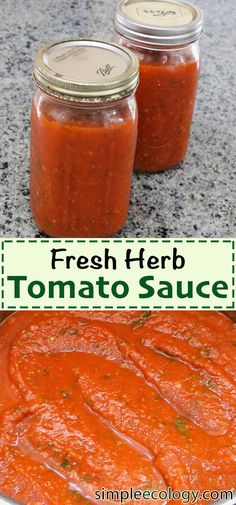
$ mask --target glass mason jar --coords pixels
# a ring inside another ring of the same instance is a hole
[[[135,0],[119,0],[114,22],[116,32],[114,38],[119,44],[132,50],[138,57],[140,64],[140,82],[137,92],[137,98],[139,113],[139,126],[135,165],[135,169],[142,171],[154,172],[171,168],[183,161],[187,152],[199,74],[199,41],[203,28],[203,20],[201,12],[195,7],[184,1],[172,0],[161,1]]]
[[[137,134],[137,113],[135,93],[138,82],[138,62],[134,54],[113,44],[86,40],[79,41],[63,41],[42,48],[36,57],[34,73],[36,89],[32,104],[31,135],[31,205],[33,216],[39,228],[51,237],[105,237],[114,235],[123,225],[127,217]]]

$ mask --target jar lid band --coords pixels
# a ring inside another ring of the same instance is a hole
[[[63,98],[75,101],[92,102],[111,101],[116,100],[129,95],[135,90],[138,84],[139,72],[139,68],[138,61],[135,55],[127,49],[114,44],[93,40],[64,40],[49,44],[41,48],[36,56],[34,70],[34,76],[36,81],[40,87],[49,93]]]
[[[201,11],[193,5],[186,1],[174,0],[119,0],[115,15],[114,24],[117,31],[132,41],[142,44],[147,44],[153,46],[157,45],[168,46],[174,46],[191,43],[199,38],[203,31],[203,16]]]

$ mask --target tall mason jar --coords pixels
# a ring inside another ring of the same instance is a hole
[[[54,237],[105,237],[114,235],[123,225],[127,217],[137,135],[137,113],[135,93],[138,82],[138,61],[134,54],[113,44],[91,40],[67,40],[45,46],[38,52],[35,62],[34,74],[36,88],[32,104],[31,135],[31,205],[33,216],[39,228],[48,235]]]
[[[175,0],[157,0],[153,1],[143,0],[119,0],[114,20],[115,32],[114,40],[125,47],[131,49],[138,57],[140,64],[140,84],[137,91],[137,98],[139,113],[139,124],[135,168],[141,171],[154,172],[171,168],[183,161],[187,152],[199,75],[199,39],[203,30],[203,18],[200,10],[187,2]]]

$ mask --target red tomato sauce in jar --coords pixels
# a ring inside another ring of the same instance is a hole
[[[196,61],[187,61],[181,64],[160,64],[153,55],[153,61],[149,61],[145,62],[145,58],[140,64],[140,83],[137,93],[137,99],[139,110],[139,139],[137,145],[135,164],[136,169],[147,171],[157,171],[173,167],[184,160],[188,146],[199,73],[199,63]]]
[[[115,40],[125,47],[129,48],[138,56],[140,63],[140,84],[137,91],[137,99],[139,111],[139,122],[138,137],[135,164],[135,169],[147,172],[155,172],[167,169],[175,166],[184,160],[188,146],[199,75],[199,44],[198,40],[202,33],[203,27],[203,19],[200,10],[186,1],[164,0],[157,1],[143,0],[119,0],[116,11],[114,23],[116,32]]]
[[[137,114],[134,93],[138,78],[138,62],[133,55],[114,45],[90,41],[73,41],[60,43],[41,49],[36,59],[35,76],[37,87],[32,106],[31,129],[31,206],[33,215],[38,227],[51,237],[101,237],[114,235],[123,225],[127,217],[137,134]],[[50,71],[44,68],[45,64],[50,65]],[[58,82],[58,72],[62,80]]]
[[[37,114],[36,105],[33,104],[31,128],[31,204],[33,215],[38,226],[50,236],[72,236],[97,237],[110,236],[116,233],[123,225],[127,217],[137,133],[137,122],[131,114],[128,106],[123,108],[119,115],[119,121],[107,125],[98,121],[90,121],[89,117],[84,119],[63,121],[57,119],[55,112],[55,106],[50,99],[45,101],[45,105],[41,110],[40,121]]]
[[[236,329],[232,322],[224,316],[214,312],[129,312],[35,311],[14,313],[0,325],[0,492],[29,505],[68,505],[99,502],[93,494],[103,487],[108,490],[136,489],[165,491],[168,486],[180,490],[221,490],[234,488],[236,473],[235,454],[236,364]],[[168,501],[148,500],[159,505]],[[206,503],[199,498],[197,504]]]

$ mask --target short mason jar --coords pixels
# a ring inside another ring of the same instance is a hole
[[[48,235],[54,237],[108,237],[114,235],[123,225],[127,217],[137,136],[137,111],[135,93],[138,82],[138,61],[133,53],[116,45],[92,40],[67,40],[48,45],[42,48],[36,56],[34,74],[36,89],[32,104],[31,131],[31,206],[34,219],[40,229]]]
[[[171,168],[183,161],[187,152],[199,75],[199,39],[203,30],[203,19],[201,11],[187,2],[175,0],[157,0],[153,1],[143,0],[119,0],[114,20],[115,32],[114,41],[127,48],[131,49],[138,57],[140,64],[140,82],[137,92],[137,100],[139,112],[139,122],[138,137],[135,164],[135,169],[142,171],[155,172]]]

